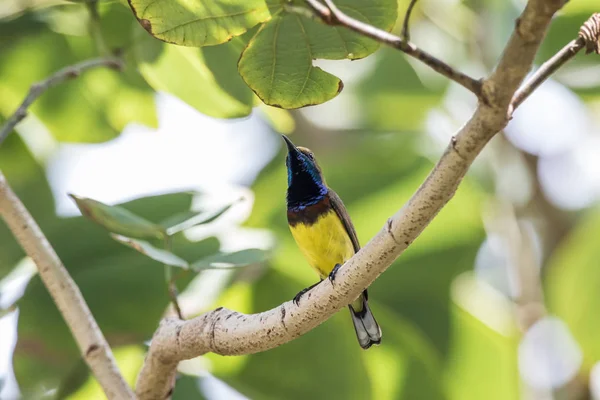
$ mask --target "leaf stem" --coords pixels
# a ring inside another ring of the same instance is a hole
[[[177,281],[173,275],[173,270],[172,266],[166,264],[164,265],[165,275],[165,280],[167,287],[168,293],[175,310],[179,319],[184,320],[183,315],[177,299],[178,293],[175,281]],[[165,250],[171,251],[172,240],[171,236],[164,234],[164,242]]]

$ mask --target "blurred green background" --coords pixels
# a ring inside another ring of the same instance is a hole
[[[260,312],[279,305],[316,280],[289,234],[285,211],[285,151],[279,132],[314,151],[329,184],[345,202],[364,245],[413,194],[476,105],[474,96],[393,49],[383,48],[361,61],[319,61],[315,64],[344,80],[344,91],[323,105],[287,111],[262,105],[237,74],[236,62],[254,30],[228,44],[200,49],[167,45],[151,37],[140,27],[125,1],[85,2],[2,0],[0,4],[0,123],[14,112],[31,84],[63,67],[112,49],[122,54],[128,67],[122,72],[97,69],[45,93],[30,109],[30,115],[0,147],[0,168],[48,237],[78,285],[114,351],[127,380],[134,384],[148,341],[169,304],[162,265],[112,240],[105,230],[80,216],[67,192],[119,205],[157,224],[175,215],[210,212],[236,203],[217,219],[175,236],[172,252],[189,261],[247,248],[267,249],[269,260],[230,270],[214,270],[185,274],[178,282],[183,310],[188,318],[221,305],[242,312]],[[600,63],[597,55],[579,55],[520,107],[507,129],[495,138],[480,156],[453,199],[408,250],[370,288],[370,305],[383,330],[383,345],[365,352],[359,347],[345,309],[308,334],[271,351],[250,356],[223,357],[212,354],[181,364],[174,399],[255,399],[600,399],[600,317],[600,245],[600,162]],[[101,399],[104,395],[88,373],[67,328],[34,269],[5,226],[0,226],[0,306],[7,310],[0,322],[0,398],[42,398]],[[411,22],[411,39],[424,49],[477,78],[487,75],[495,64],[525,2],[497,0],[473,1],[421,0]],[[575,37],[580,25],[599,7],[596,0],[570,1],[556,18],[535,62],[541,63]],[[398,1],[400,22],[408,2]]]

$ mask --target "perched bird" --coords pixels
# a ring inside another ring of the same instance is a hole
[[[317,272],[322,280],[328,277],[333,282],[338,268],[354,255],[360,248],[354,227],[340,197],[328,187],[313,154],[309,149],[295,146],[287,137],[282,135],[287,145],[288,151],[286,162],[288,177],[287,204],[287,214],[290,230],[297,244],[309,263]],[[381,331],[368,305],[368,294],[366,289],[349,307],[359,344],[364,349],[381,342]],[[301,296],[319,283],[318,282],[295,295],[294,301],[297,305]]]

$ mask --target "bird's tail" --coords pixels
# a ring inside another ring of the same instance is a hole
[[[365,350],[371,347],[373,344],[378,345],[380,344],[382,335],[381,330],[374,317],[368,305],[368,292],[365,290],[354,303],[352,303],[349,307],[357,337],[360,345]]]

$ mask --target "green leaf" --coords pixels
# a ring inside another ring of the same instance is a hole
[[[153,36],[166,42],[181,45],[199,47],[224,43],[242,34],[259,23],[270,19],[270,14],[264,0],[246,0],[240,1],[230,0],[128,0],[133,12],[143,28]]]
[[[188,263],[184,260],[172,253],[166,250],[157,248],[147,242],[126,237],[119,235],[111,234],[111,237],[120,243],[132,248],[156,261],[157,261],[163,264],[186,269],[188,268]]]
[[[225,45],[217,52],[209,52],[207,56],[202,49],[169,45],[156,40],[137,29],[134,51],[139,67],[139,71],[144,78],[155,90],[165,92],[174,95],[204,114],[219,118],[237,118],[249,115],[252,109],[253,95],[235,71],[227,72],[233,70],[228,65],[234,66],[241,50],[240,38]],[[215,73],[214,63],[222,63],[223,72]],[[207,64],[207,58],[211,59],[213,70]],[[224,81],[230,82],[222,86]]]
[[[312,64],[313,59],[329,59],[334,60],[363,58],[373,53],[379,46],[377,42],[340,27],[330,27],[301,15],[288,12],[281,3],[271,2],[273,18],[262,26],[243,52],[238,65],[240,73],[245,81],[265,104],[288,109],[320,104],[334,98],[343,88],[342,81]],[[390,30],[396,21],[397,13],[397,0],[340,0],[335,3],[346,14],[385,30]]]
[[[271,21],[263,26],[242,54],[238,67],[243,78],[263,102],[269,105],[288,109],[323,103],[335,97],[344,88],[341,80],[317,67],[312,66],[313,55],[307,41],[304,22],[299,15],[286,14],[282,16],[277,16]]]
[[[269,252],[261,249],[247,249],[230,253],[219,253],[206,257],[195,262],[190,267],[195,271],[200,271],[208,269],[225,269],[238,268],[260,263],[265,261],[269,257]]]
[[[78,207],[84,216],[113,233],[138,238],[160,238],[164,236],[164,231],[162,227],[142,218],[128,210],[118,206],[110,206],[92,199],[77,196],[73,194],[69,194],[75,201]]]
[[[235,203],[231,203],[212,212],[198,213],[197,212],[185,213],[168,219],[160,224],[166,228],[166,235],[173,235],[177,233],[191,228],[198,225],[205,224],[215,221],[217,219],[230,209]]]

